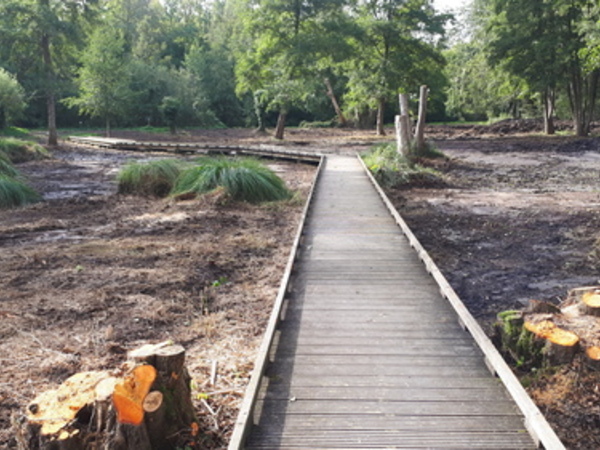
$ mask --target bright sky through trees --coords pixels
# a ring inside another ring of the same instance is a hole
[[[462,7],[466,4],[470,2],[470,0],[434,0],[434,7],[440,11],[455,10]]]

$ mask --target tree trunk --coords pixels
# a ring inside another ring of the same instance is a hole
[[[253,95],[254,109],[257,120],[257,127],[255,132],[260,133],[265,133],[266,129],[264,121],[264,109],[261,101],[259,97],[258,93],[254,92]]]
[[[597,93],[600,71],[596,70],[585,76],[581,73],[580,69],[573,69],[571,74],[568,91],[574,126],[574,131],[577,136],[587,136],[590,132],[590,127],[596,102]]]
[[[347,121],[338,103],[329,78],[324,78],[324,82],[327,88],[327,95],[331,101],[335,111],[338,118],[338,122],[341,127],[347,127]]]
[[[408,157],[410,153],[410,128],[409,119],[407,115],[399,115],[401,116],[396,116],[395,121],[397,137],[397,150],[402,156]]]
[[[406,93],[400,93],[399,96],[400,111],[400,115],[405,115],[410,119],[409,101],[408,96]]]
[[[111,130],[110,119],[107,117],[105,121],[105,137],[109,138],[110,136],[111,138]]]
[[[285,125],[287,114],[287,112],[282,110],[279,114],[276,126],[275,134],[275,138],[283,141],[285,129]]]
[[[429,90],[427,86],[423,85],[420,89],[420,95],[419,106],[418,119],[415,132],[415,152],[417,155],[425,149],[424,131],[426,119],[427,103],[427,99]]]
[[[384,124],[385,104],[385,99],[381,97],[378,101],[377,117],[376,128],[376,132],[377,136],[385,136]]]
[[[543,113],[544,115],[544,133],[548,135],[555,135],[555,128],[553,118],[554,113],[555,97],[555,91],[551,88],[547,88],[542,94],[543,103],[544,109]]]
[[[48,136],[48,145],[53,146],[58,145],[58,137],[56,121],[56,114],[55,85],[55,77],[52,58],[50,50],[50,35],[44,34],[41,39],[40,44],[43,60],[46,72],[46,79],[47,83],[46,92],[47,114]]]

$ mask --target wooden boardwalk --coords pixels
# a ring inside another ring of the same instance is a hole
[[[526,449],[538,447],[525,428],[522,414],[500,381],[491,374],[475,341],[461,327],[449,302],[441,296],[439,286],[428,273],[366,176],[358,159],[346,157],[330,157],[320,178],[293,281],[293,288],[271,350],[271,359],[254,412],[254,423],[243,447],[260,449],[395,448]]]

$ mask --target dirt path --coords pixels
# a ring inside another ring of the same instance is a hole
[[[504,310],[523,307],[531,299],[557,302],[565,297],[568,290],[576,287],[599,284],[599,246],[600,193],[598,189],[600,169],[600,140],[576,140],[559,138],[522,137],[518,138],[442,141],[437,144],[451,159],[440,167],[448,185],[442,189],[413,189],[390,192],[399,210],[470,310],[489,331],[497,313]],[[570,449],[590,449],[600,447],[600,399],[596,393],[600,375],[588,370],[577,360],[574,365],[537,376],[526,376],[522,379]]]

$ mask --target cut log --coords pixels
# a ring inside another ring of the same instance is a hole
[[[579,305],[581,314],[590,315],[597,317],[600,317],[600,292],[595,291],[583,293],[581,298],[581,302]]]
[[[586,353],[587,361],[588,365],[595,370],[600,370],[600,347],[596,346],[593,346],[586,349]]]
[[[104,380],[110,378],[109,373],[104,371],[91,371],[76,374],[67,379],[57,389],[46,391],[39,395],[28,405],[26,417],[22,428],[18,433],[21,447],[26,448],[54,448],[60,450],[82,448],[83,441],[81,429],[90,424],[94,404],[96,399],[96,386]]]
[[[524,328],[528,331],[532,333],[537,337],[546,341],[546,355],[550,364],[564,364],[570,362],[576,354],[579,342],[579,337],[574,333],[560,328],[555,324],[548,320],[544,320],[537,322],[525,321]]]
[[[191,399],[190,377],[185,367],[185,350],[180,346],[167,342],[162,344],[146,346],[131,352],[132,368],[124,377],[116,378],[108,372],[83,372],[70,377],[57,389],[42,393],[28,406],[26,414],[15,417],[16,439],[21,449],[79,450],[91,448],[118,450],[156,450],[182,448],[191,443],[198,443],[201,438]]]

